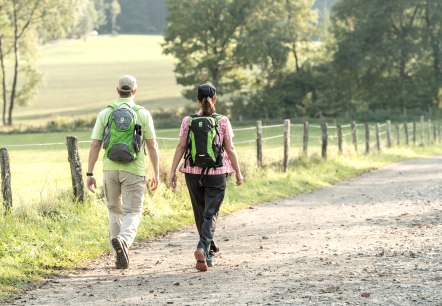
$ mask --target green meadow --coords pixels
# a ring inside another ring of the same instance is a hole
[[[50,120],[61,116],[68,117],[94,114],[100,109],[106,106],[116,98],[116,84],[119,77],[124,74],[132,74],[137,78],[139,87],[136,99],[138,103],[152,110],[162,109],[167,110],[179,108],[189,103],[181,97],[182,87],[176,84],[174,73],[174,58],[162,54],[161,44],[163,40],[162,36],[144,35],[120,35],[116,36],[104,36],[90,37],[86,40],[65,40],[43,46],[39,53],[38,66],[43,75],[43,82],[39,89],[36,97],[27,107],[16,107],[14,119],[17,123],[25,125],[35,121]]]

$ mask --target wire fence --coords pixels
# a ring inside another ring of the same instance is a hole
[[[302,124],[291,124],[289,119],[282,124],[264,125],[259,120],[254,127],[234,128],[234,143],[241,163],[253,167],[278,166],[286,172],[291,161],[301,157],[307,157],[317,155],[325,159],[336,154],[352,154],[357,153],[364,154],[388,149],[392,147],[405,145],[422,146],[441,142],[440,123],[422,119],[417,122],[404,122],[392,123],[388,121],[381,123],[359,123],[353,122],[349,124],[310,124],[306,121]],[[57,193],[61,189],[65,190],[70,184],[74,189],[74,195],[78,198],[82,192],[81,188],[75,188],[82,184],[83,177],[80,159],[87,162],[90,140],[75,140],[76,153],[68,153],[69,165],[66,161],[66,147],[69,141],[67,136],[66,142],[56,141],[25,143],[0,144],[1,176],[4,206],[12,206],[12,198],[17,202],[27,202],[31,194],[41,200],[49,194]],[[173,158],[175,148],[180,139],[176,131],[169,131],[159,134],[156,139],[160,150],[161,170],[167,173]],[[13,187],[9,197],[5,189],[11,190],[11,182],[21,182]],[[69,167],[71,171],[71,177],[66,173]]]

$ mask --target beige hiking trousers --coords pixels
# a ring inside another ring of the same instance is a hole
[[[103,182],[105,196],[109,214],[109,236],[110,240],[117,237],[123,240],[128,247],[133,243],[140,221],[142,215],[144,198],[146,184],[144,176],[138,176],[128,172],[112,170],[113,171],[104,171],[103,177],[104,183]]]

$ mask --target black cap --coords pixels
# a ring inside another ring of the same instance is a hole
[[[216,97],[216,88],[209,82],[208,82],[200,85],[199,84],[198,91],[198,98],[199,100],[203,100],[204,97],[208,96],[212,99],[215,95]]]

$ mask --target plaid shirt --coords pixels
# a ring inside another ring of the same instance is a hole
[[[227,139],[232,139],[234,135],[230,122],[228,118],[222,115],[218,122],[218,129],[220,137],[222,144]],[[218,168],[209,168],[207,175],[219,175],[229,173],[234,173],[235,171],[230,160],[225,152],[223,152],[223,166]],[[202,168],[198,167],[194,167],[190,166],[189,160],[185,160],[180,166],[179,171],[183,173],[194,174],[201,174]],[[188,133],[189,129],[189,116],[186,116],[183,120],[181,126],[179,136],[181,138],[187,138]],[[196,114],[201,115],[202,113],[201,111]]]

